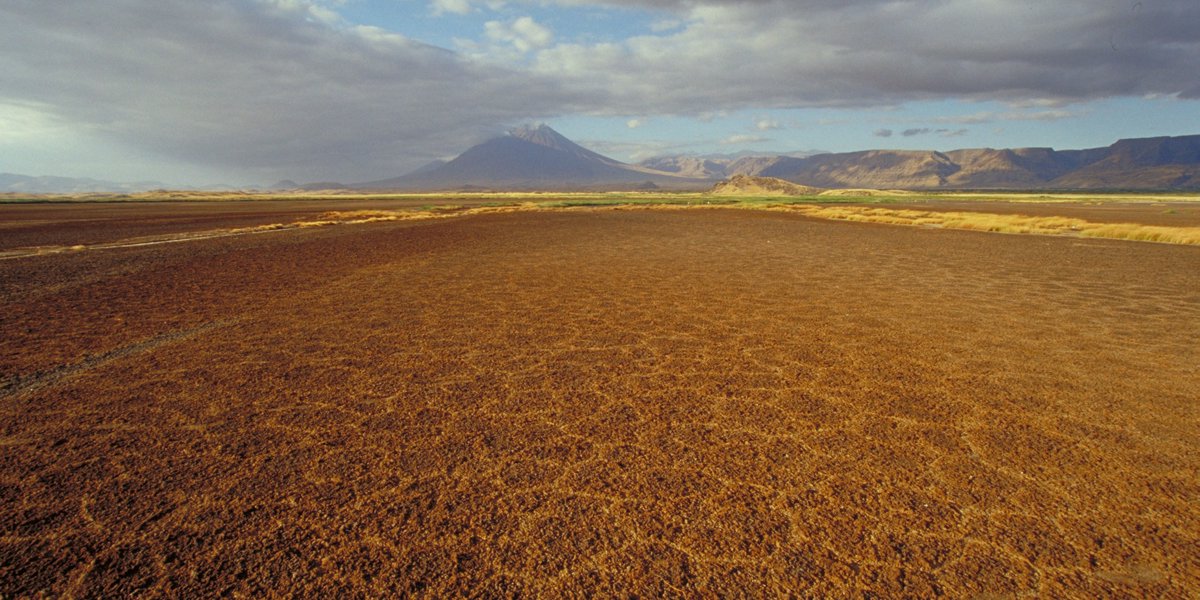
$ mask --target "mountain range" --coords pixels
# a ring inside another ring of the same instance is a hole
[[[976,189],[1053,189],[1064,190],[1111,189],[1134,190],[1200,189],[1200,135],[1119,140],[1109,147],[1060,151],[1049,148],[967,149],[944,152],[930,151],[884,150],[819,155],[803,158],[780,157],[750,175],[774,177],[806,185],[829,188]]]
[[[0,192],[39,194],[57,194],[99,192],[110,193],[133,193],[165,188],[166,184],[155,181],[131,182],[117,182],[86,178],[78,178],[51,176],[33,176],[10,173],[0,173]]]
[[[1200,190],[1200,135],[1121,140],[1107,147],[1079,150],[1057,150],[1050,148],[931,150],[870,150],[858,152],[725,157],[681,155],[657,157],[637,164],[623,163],[585,149],[544,125],[519,129],[474,147],[447,163],[434,164],[410,175],[351,186],[366,189],[435,190],[470,189],[627,189],[631,188],[706,189],[719,180],[740,175],[777,178],[802,186],[821,188],[941,189],[1068,190]]]
[[[344,189],[414,191],[463,191],[478,190],[533,191],[662,189],[667,190],[708,190],[715,182],[738,175],[775,178],[810,188],[865,188],[927,190],[951,189],[1044,190],[1200,190],[1200,135],[1123,139],[1107,147],[1078,150],[1044,148],[933,150],[872,150],[843,153],[797,153],[782,155],[680,155],[656,157],[637,164],[623,163],[580,146],[545,125],[520,128],[470,148],[452,160],[434,162],[406,175],[356,184],[329,182],[301,184],[283,180],[267,189],[284,190]],[[130,192],[168,187],[160,182],[119,183],[90,179],[27,176],[4,173],[0,175],[0,192],[29,193]]]

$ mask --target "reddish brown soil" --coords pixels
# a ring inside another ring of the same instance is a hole
[[[455,198],[446,200],[417,198],[355,198],[328,200],[265,200],[217,202],[53,202],[0,205],[0,250],[32,246],[92,244],[145,236],[284,223],[315,218],[329,210],[400,209],[414,209],[425,205],[449,203],[460,205],[478,204],[489,200],[485,198]]]
[[[0,261],[0,595],[395,595],[743,595],[967,597],[1186,597],[1200,588],[1200,415],[1200,248],[1131,242],[991,234],[832,222],[764,211],[599,211],[493,214],[439,221],[353,225]]]

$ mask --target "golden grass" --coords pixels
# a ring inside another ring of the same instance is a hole
[[[347,211],[332,211],[324,213],[316,220],[295,222],[290,226],[303,227],[312,227],[394,221],[435,219],[479,214],[537,210],[542,209],[534,202],[525,202],[520,204],[496,206],[484,206],[468,208],[456,205],[441,205],[419,210],[390,210],[374,209]]]
[[[862,188],[849,188],[845,189],[832,189],[821,191],[818,195],[822,196],[843,197],[857,197],[898,196],[915,196],[921,194],[918,192],[903,190],[885,190]]]
[[[1131,240],[1194,245],[1200,245],[1200,228],[1196,227],[1187,228],[1144,225],[1121,223],[1123,224],[1094,224],[1090,227],[1080,232],[1080,236]]]
[[[798,212],[816,218],[885,224],[1021,234],[1060,235],[1190,245],[1200,245],[1200,227],[1161,226],[1130,223],[1096,223],[1073,217],[1013,215],[978,212],[899,209],[865,205],[832,205],[781,203],[767,199],[711,203],[682,203],[677,196],[668,201],[652,197],[635,199],[622,195],[610,197],[576,197],[566,200],[557,195],[556,202],[536,201],[527,194],[513,196],[515,202],[477,206],[454,204],[431,205],[416,209],[393,210],[379,209],[331,211],[320,214],[315,219],[281,223],[140,237],[87,245],[22,247],[0,251],[0,260],[75,251],[134,247],[303,228],[399,221],[439,219],[485,214],[557,210],[633,210],[733,208]]]
[[[270,232],[294,228],[296,224],[273,223],[262,225],[244,227],[176,233],[128,238],[114,241],[89,244],[53,245],[13,248],[0,251],[0,260],[90,250],[97,250],[134,247],[183,242],[213,238]]]
[[[1077,218],[995,214],[987,213],[947,211],[928,211],[859,206],[834,206],[793,205],[775,208],[800,212],[808,216],[827,219],[900,225],[1022,234],[1063,235],[1193,245],[1200,245],[1200,227],[1174,227],[1121,223],[1096,223]]]

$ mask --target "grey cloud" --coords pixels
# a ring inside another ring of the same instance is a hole
[[[903,130],[900,134],[904,137],[911,137],[931,134],[935,134],[941,137],[959,137],[968,133],[968,129],[962,128],[958,129],[938,128],[937,129],[925,127],[923,128],[911,128]],[[890,130],[883,130],[889,132],[890,136]]]
[[[34,104],[85,131],[177,159],[269,177],[280,175],[303,180],[388,177],[435,156],[454,152],[507,122],[571,109],[577,101],[553,82],[536,76],[472,64],[454,54],[378,30],[331,22],[329,13],[299,0],[254,1],[250,0],[115,0],[100,2],[59,0],[54,2],[12,2],[0,5],[5,34],[0,37],[0,102]]]
[[[1066,0],[1050,3],[949,0],[932,3],[814,0],[514,0],[509,3],[614,6],[673,12],[683,28],[611,43],[553,45],[537,51],[531,66],[495,66],[374,29],[352,27],[307,0],[57,0],[0,2],[0,105],[35,106],[57,122],[152,153],[209,166],[309,180],[383,177],[454,152],[514,122],[569,114],[710,115],[733,110],[829,106],[878,106],[941,98],[1000,100],[1029,109],[931,121],[935,124],[969,124],[997,120],[1070,118],[1066,104],[1102,97],[1152,94],[1200,98],[1200,88],[1190,76],[1200,62],[1199,5],[1193,0],[1163,0],[1137,5],[1115,0]]]
[[[1019,111],[1001,112],[994,112],[986,111],[970,115],[943,117],[935,119],[938,123],[973,124],[989,123],[996,121],[1052,121],[1080,117],[1080,112],[1069,110],[1057,109],[1028,112]]]
[[[754,144],[772,141],[770,138],[764,136],[747,134],[734,134],[722,140],[720,143],[726,145],[739,145]]]
[[[873,135],[877,137],[887,138],[893,136],[893,130],[884,128],[885,129],[879,129],[874,131]]]
[[[819,9],[846,6],[846,0],[668,0],[519,0],[524,4],[554,4],[562,6],[608,6],[652,10],[675,11],[687,10],[707,6],[772,6],[786,9],[790,8],[808,11]],[[857,0],[857,5],[882,4],[892,0]]]
[[[1128,2],[1113,0],[1067,0],[1051,3],[1000,3],[982,0],[961,0],[930,3],[836,2],[629,1],[622,5],[683,11],[687,24],[684,30],[664,36],[645,36],[614,44],[563,45],[541,52],[538,69],[594,93],[610,93],[622,111],[652,107],[663,112],[700,112],[717,107],[874,106],[945,97],[1020,102],[1045,98],[1062,104],[1106,97],[1155,93],[1190,97],[1200,89],[1188,76],[1200,62],[1200,39],[1194,33],[1194,24],[1200,21],[1200,4],[1187,0],[1148,1],[1133,11]]]

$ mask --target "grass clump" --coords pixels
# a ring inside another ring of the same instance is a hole
[[[1200,245],[1200,227],[1175,227],[1144,225],[1121,223],[1123,224],[1097,224],[1081,231],[1080,236],[1088,237],[1122,239],[1192,245]]]
[[[1053,216],[1033,216],[951,211],[929,211],[856,206],[828,206],[798,205],[790,208],[811,217],[862,222],[1021,234],[1062,235],[1180,244],[1200,245],[1200,227],[1174,227],[1145,225],[1126,223],[1096,223],[1076,218]]]

